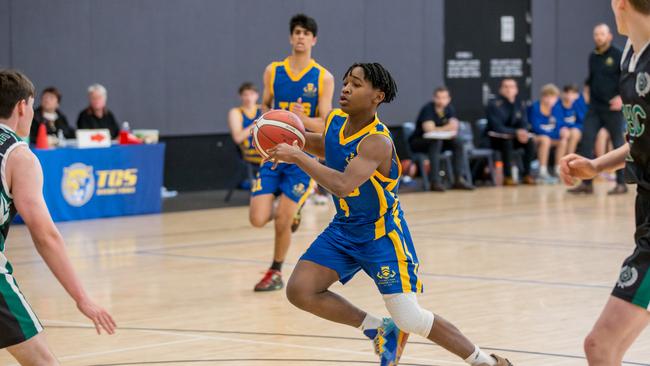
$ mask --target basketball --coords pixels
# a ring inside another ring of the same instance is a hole
[[[297,141],[300,149],[303,149],[305,144],[305,129],[301,120],[294,113],[284,110],[272,110],[262,115],[256,122],[253,131],[253,138],[254,146],[261,156],[265,159],[269,157],[267,150],[272,148],[281,143],[286,143],[290,145]]]

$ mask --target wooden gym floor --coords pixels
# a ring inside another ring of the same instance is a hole
[[[369,341],[365,340],[358,330],[327,322],[291,307],[283,292],[256,294],[251,290],[271,258],[273,228],[253,229],[248,224],[247,207],[241,207],[60,224],[60,229],[67,240],[69,252],[90,293],[112,312],[120,327],[116,336],[97,336],[39,258],[24,227],[14,227],[8,242],[7,256],[14,265],[17,281],[45,326],[49,342],[63,365],[350,365],[378,364]],[[633,193],[617,197],[607,197],[601,184],[595,196],[569,197],[560,186],[481,189],[475,192],[415,193],[400,196],[416,244],[425,291],[420,300],[424,306],[452,321],[483,349],[505,355],[517,365],[585,365],[581,343],[607,299],[622,261],[633,249]],[[286,278],[300,255],[331,218],[333,207],[307,205],[285,267]],[[462,361],[417,336],[412,336],[400,365],[465,365]],[[333,288],[361,307],[379,315],[386,315],[382,301],[371,280],[361,273],[345,287],[338,284]],[[627,355],[625,366],[650,364],[650,336],[645,332]],[[15,364],[5,351],[0,351],[0,365]]]

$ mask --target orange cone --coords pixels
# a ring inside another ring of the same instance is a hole
[[[46,127],[44,123],[40,123],[37,134],[36,143],[36,148],[41,149],[48,149],[49,147]]]

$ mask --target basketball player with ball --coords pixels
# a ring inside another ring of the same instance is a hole
[[[402,170],[388,127],[381,122],[376,113],[379,104],[391,102],[396,95],[397,87],[389,72],[379,63],[358,63],[352,65],[345,74],[340,100],[341,109],[334,109],[327,118],[325,130],[321,133],[302,133],[300,126],[285,116],[264,116],[253,131],[258,142],[256,146],[276,164],[281,161],[294,164],[302,169],[333,194],[336,213],[331,223],[315,240],[299,260],[287,285],[287,297],[296,307],[328,320],[358,328],[372,341],[383,366],[394,366],[398,363],[410,332],[425,337],[453,353],[472,366],[511,366],[509,361],[501,357],[487,354],[469,340],[452,324],[440,316],[420,307],[416,296],[424,288],[418,274],[419,260],[398,197],[398,186]],[[329,289],[337,280],[345,284],[361,269],[373,279],[392,318],[382,319],[364,311]],[[324,165],[307,152],[325,159]],[[279,130],[284,122],[289,121],[285,131]],[[268,149],[274,141],[279,144]]]
[[[264,71],[263,109],[281,109],[292,112],[308,131],[322,132],[325,124],[322,117],[331,110],[334,87],[334,80],[331,74],[311,58],[311,50],[317,40],[317,25],[314,19],[302,14],[298,14],[291,18],[289,41],[292,47],[292,53],[285,60],[271,63]],[[282,289],[284,285],[281,274],[282,265],[290,245],[292,231],[296,230],[300,222],[299,209],[303,205],[313,186],[313,180],[296,165],[281,163],[274,167],[271,162],[266,162],[261,165],[257,179],[252,188],[249,216],[251,224],[255,227],[262,227],[274,220],[275,232],[273,259],[272,264],[263,277],[254,287],[254,291],[270,291]],[[277,196],[277,205],[273,206]]]

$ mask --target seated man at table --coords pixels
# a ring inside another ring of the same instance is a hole
[[[463,178],[466,165],[466,156],[463,143],[458,136],[459,122],[456,116],[449,91],[446,87],[439,87],[434,90],[433,100],[423,106],[417,118],[415,131],[409,139],[411,149],[415,152],[428,154],[431,167],[430,173],[431,191],[442,192],[446,190],[441,182],[440,169],[440,159],[443,150],[452,150],[455,181],[452,188],[466,190],[475,189],[472,185]],[[452,136],[447,139],[426,138],[424,134],[438,132],[448,133]]]
[[[523,149],[522,183],[534,185],[536,180],[531,176],[531,163],[535,154],[535,147],[534,142],[529,133],[529,127],[525,105],[518,97],[518,86],[516,80],[511,78],[505,78],[501,82],[498,96],[489,102],[486,110],[487,124],[487,133],[491,141],[492,148],[500,152],[504,167],[504,185],[509,186],[518,184],[513,180],[511,167],[514,157],[515,149]]]
[[[89,106],[80,113],[77,120],[77,129],[108,129],[113,139],[117,138],[119,132],[119,128],[116,119],[111,111],[106,107],[107,95],[106,88],[100,84],[93,84],[88,88]]]
[[[534,102],[528,110],[529,118],[537,145],[537,156],[540,163],[538,181],[542,183],[551,184],[555,184],[559,181],[557,177],[549,174],[548,167],[550,153],[552,147],[555,147],[554,162],[554,166],[559,174],[559,165],[556,163],[565,155],[570,132],[563,122],[563,114],[557,105],[560,93],[559,89],[554,84],[547,84],[542,87],[539,100]]]

